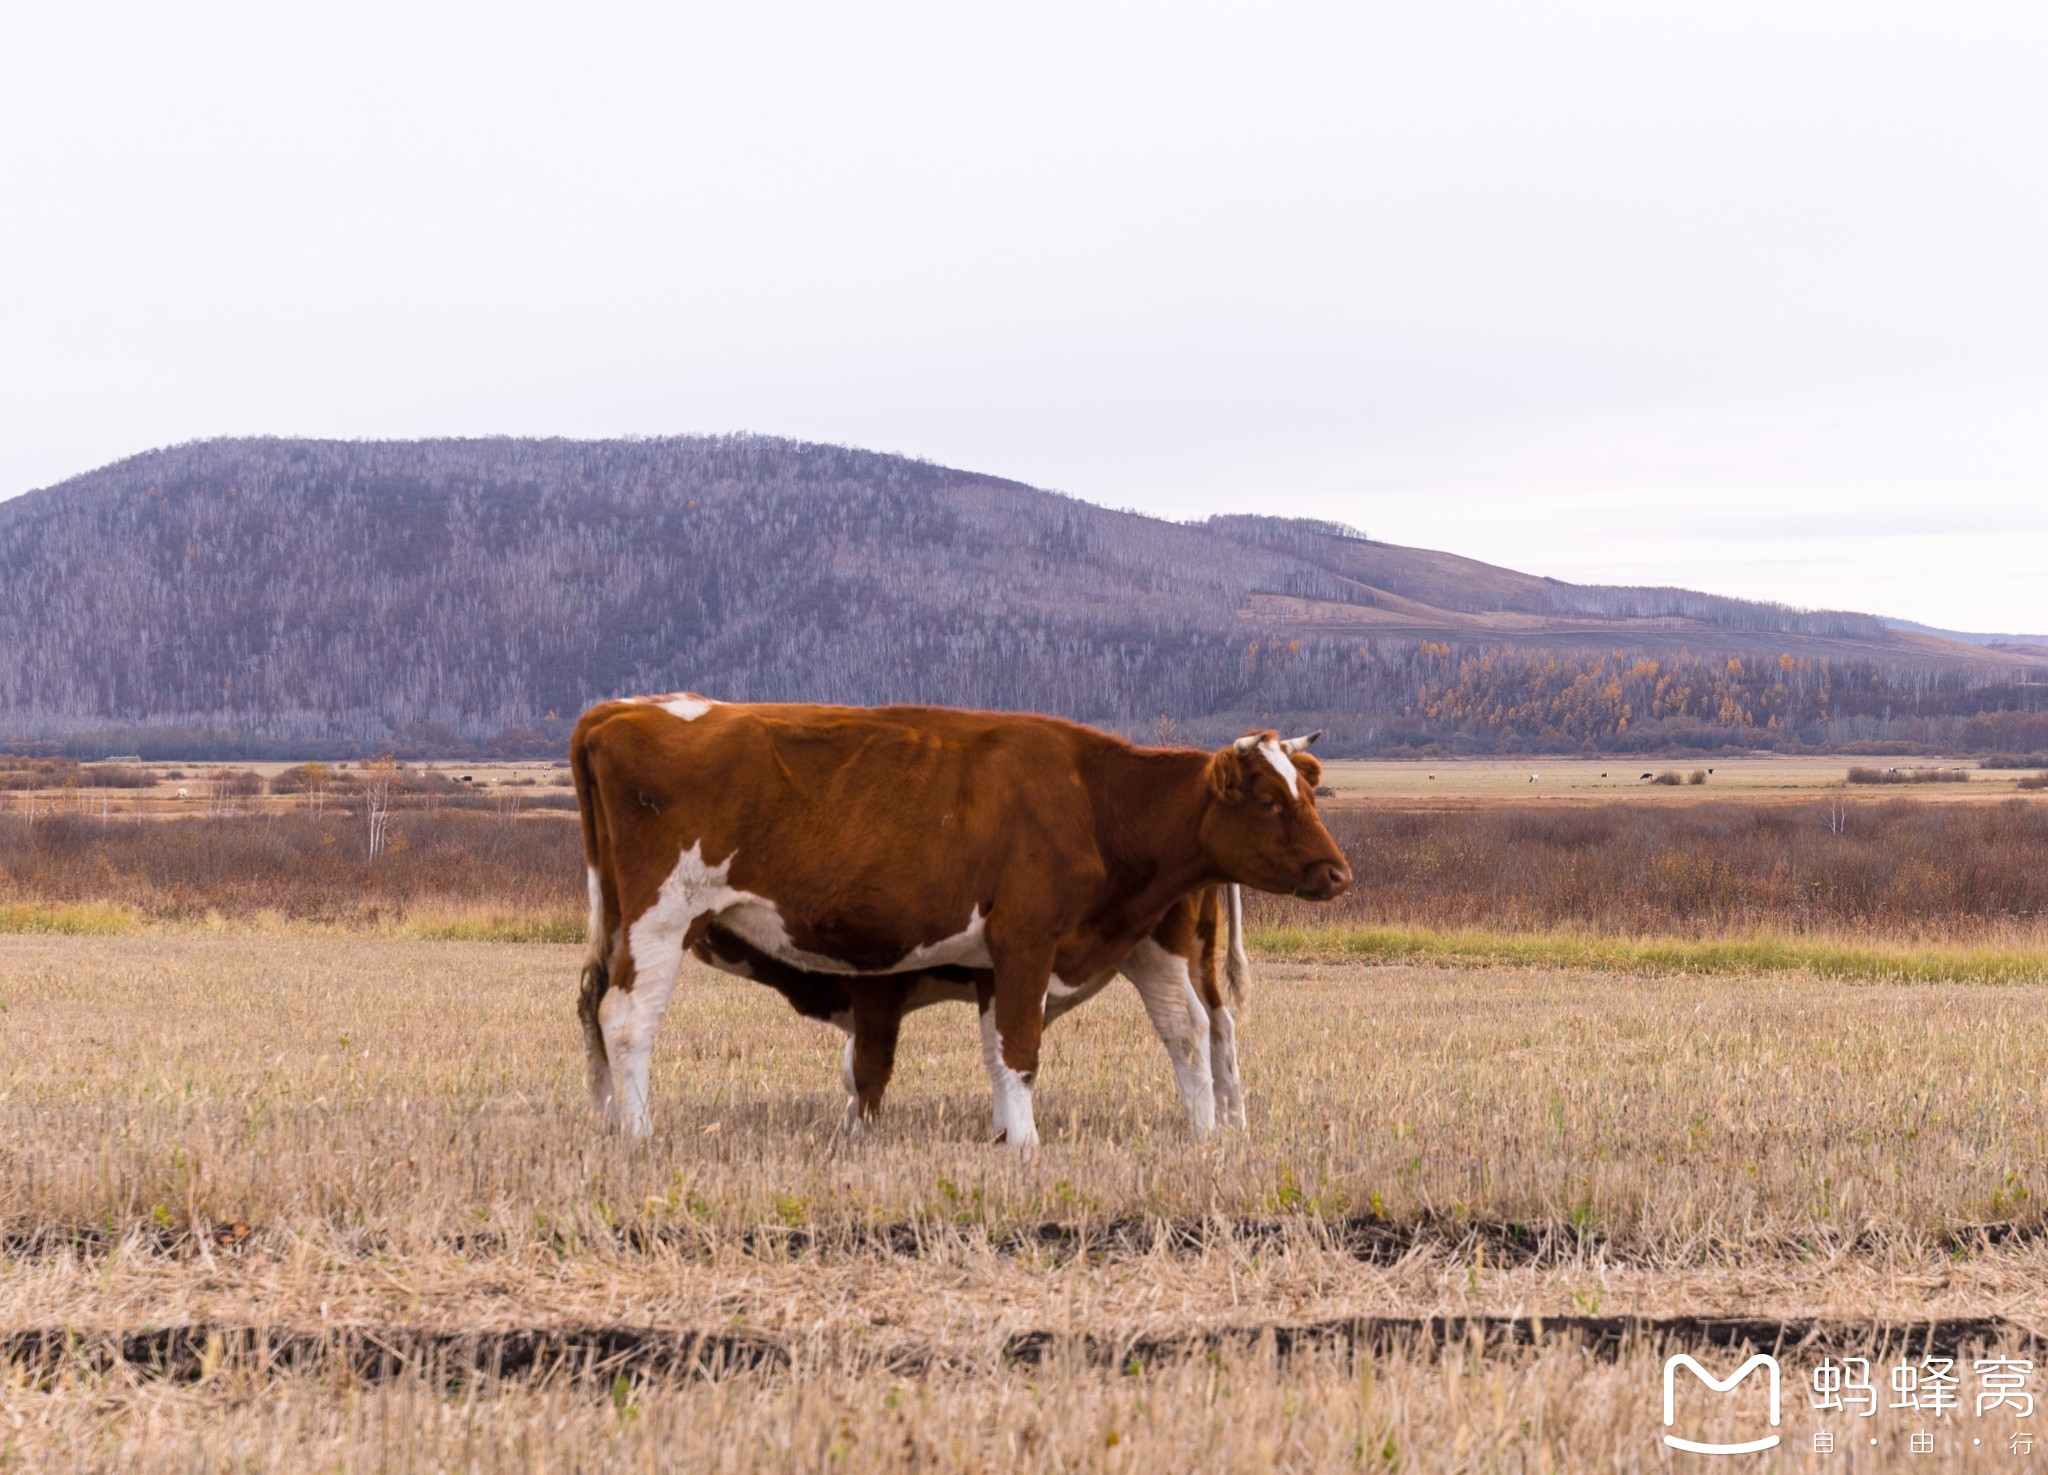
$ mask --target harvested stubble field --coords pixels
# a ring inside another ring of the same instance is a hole
[[[1824,1423],[1799,1388],[1818,1356],[1870,1348],[2006,1349],[2037,1357],[2048,1308],[2042,1210],[2048,1008],[2035,988],[1510,969],[1262,963],[1241,1027],[1252,1130],[1195,1143],[1136,1000],[1117,990],[1052,1029],[1040,1089],[1045,1146],[1027,1158],[985,1145],[986,1087],[966,1010],[914,1016],[884,1123],[868,1138],[838,1143],[837,1039],[756,986],[691,969],[656,1057],[656,1136],[643,1147],[600,1136],[584,1105],[571,1007],[576,949],[307,936],[0,937],[0,1459],[16,1469],[1635,1469],[1658,1463],[1664,1352],[1783,1341],[1788,1465]],[[2002,1414],[1943,1431],[1942,1468],[2009,1468]],[[1829,1468],[1894,1468],[1915,1425],[1882,1412]],[[1694,1431],[1749,1433],[1698,1403]]]

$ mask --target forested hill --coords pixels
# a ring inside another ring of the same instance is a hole
[[[1180,525],[904,458],[753,436],[592,442],[500,439],[381,442],[221,439],[152,452],[0,504],[0,741],[177,754],[547,751],[586,704],[605,695],[686,688],[725,698],[937,703],[1053,711],[1130,730],[1206,737],[1297,715],[1330,728],[1337,750],[1885,742],[2019,746],[2048,701],[2048,661],[2028,652],[1975,648],[1857,614],[1804,612],[1676,590],[1573,586],[1430,551],[1387,546],[1335,525],[1248,515]]]

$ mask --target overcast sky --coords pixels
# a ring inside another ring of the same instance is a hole
[[[2048,630],[2048,6],[1872,3],[1237,6],[514,6],[9,5],[0,25],[0,496],[153,446],[211,435],[651,434],[749,429],[917,454],[1167,516],[1247,509],[1310,515],[1567,579],[1670,583],[1982,630]]]

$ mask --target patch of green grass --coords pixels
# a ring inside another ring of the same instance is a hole
[[[142,931],[142,917],[129,907],[107,903],[18,903],[0,905],[0,933],[27,933],[73,935],[117,935]]]
[[[1800,970],[1823,978],[1899,982],[2048,983],[2048,950],[1965,945],[1871,944],[1770,935],[1728,939],[1622,938],[1553,933],[1524,934],[1394,927],[1280,927],[1251,928],[1248,942],[1262,955],[1287,959],[1381,963],[1433,963],[1460,966],[1530,966],[1641,973],[1751,974]]]
[[[392,928],[395,936],[418,941],[478,941],[522,943],[580,943],[586,940],[587,923],[583,918],[560,914],[486,914],[482,915],[429,915],[406,919]]]

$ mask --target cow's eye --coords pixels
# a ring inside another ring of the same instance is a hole
[[[1277,812],[1279,805],[1270,795],[1260,794],[1258,798],[1259,808],[1268,813]]]

